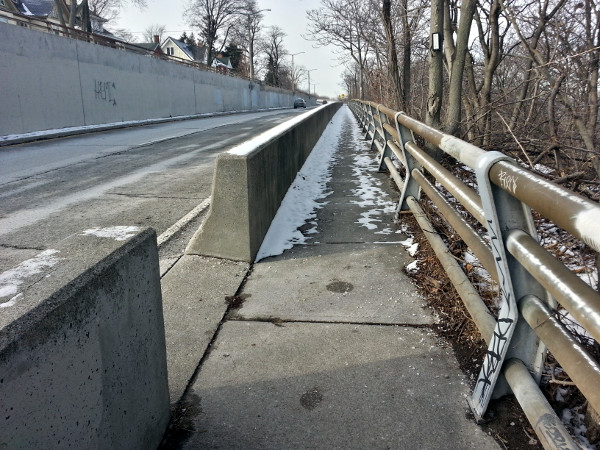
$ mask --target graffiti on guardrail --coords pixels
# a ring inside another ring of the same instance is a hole
[[[481,418],[486,410],[508,349],[508,345],[514,332],[515,318],[515,306],[510,285],[510,279],[504,262],[504,253],[499,247],[502,243],[502,237],[496,234],[496,228],[492,220],[487,220],[492,250],[496,260],[500,290],[502,300],[497,323],[473,392],[471,405],[475,413]]]
[[[507,191],[494,187],[489,179],[489,171],[492,165],[507,158],[499,152],[489,152],[482,157],[476,171],[477,180],[485,216],[492,254],[495,260],[500,290],[500,308],[496,325],[474,389],[469,402],[478,420],[482,419],[493,393],[514,332],[518,317],[518,313],[510,270],[507,260],[502,229],[506,229],[508,217],[516,215],[511,210],[503,209],[507,203]],[[507,187],[516,189],[517,177],[504,177]]]
[[[95,84],[94,88],[96,100],[105,101],[112,104],[114,107],[117,104],[115,95],[116,87],[115,83],[110,81],[103,81],[95,80]]]
[[[513,175],[509,175],[508,173],[504,171],[500,171],[499,177],[502,184],[502,188],[512,193],[513,195],[516,191],[517,187],[517,177]]]
[[[563,434],[562,429],[555,416],[551,414],[544,414],[538,421],[535,427],[537,435],[546,439],[548,443],[551,443],[551,447],[557,449],[567,449],[571,448],[570,443],[570,437]]]

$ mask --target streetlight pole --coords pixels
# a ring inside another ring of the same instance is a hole
[[[308,75],[308,89],[309,99],[310,97],[311,84],[310,81],[310,72],[312,71],[319,70],[317,69],[308,69],[310,70],[306,70],[306,71]]]
[[[297,53],[289,54],[291,57],[292,61],[291,76],[292,82],[292,86],[293,96],[295,96],[295,82],[294,63],[294,56],[297,55],[306,53],[304,52],[299,52]]]

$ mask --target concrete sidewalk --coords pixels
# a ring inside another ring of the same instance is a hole
[[[406,238],[393,222],[393,213],[380,213],[398,197],[386,175],[377,173],[376,155],[357,139],[357,125],[346,108],[339,110],[345,123],[329,186],[332,193],[317,214],[317,231],[307,243],[253,265],[186,255],[163,277],[163,289],[171,401],[178,404],[164,448],[499,448],[495,441],[468,418],[465,397],[470,392],[451,350],[440,346],[430,326],[435,320],[402,269],[413,261],[399,242]],[[233,298],[234,307],[228,307],[225,298]]]

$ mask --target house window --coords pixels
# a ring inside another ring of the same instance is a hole
[[[174,48],[172,47],[167,47],[167,55],[173,56],[174,54]]]

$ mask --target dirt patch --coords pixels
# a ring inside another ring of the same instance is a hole
[[[327,285],[325,288],[331,292],[340,293],[347,293],[353,290],[354,286],[351,283],[343,281],[337,280],[332,280],[332,282]]]
[[[250,294],[240,294],[242,295],[225,296],[225,301],[228,306],[232,309],[237,309],[241,308],[241,307],[245,301],[245,300],[251,296]]]

